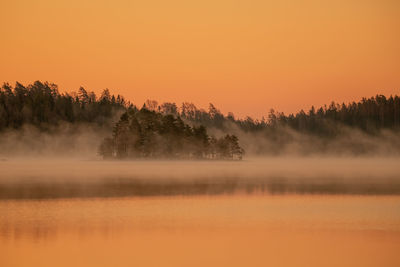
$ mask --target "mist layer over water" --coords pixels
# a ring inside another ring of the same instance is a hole
[[[305,194],[359,194],[396,195],[400,194],[400,169],[399,158],[337,158],[327,157],[323,158],[307,157],[300,158],[276,157],[269,158],[255,158],[243,161],[104,161],[41,159],[12,159],[0,162],[0,199],[70,198],[75,197],[113,197],[132,196],[199,195],[234,194],[238,193],[251,194],[282,194],[286,193]]]
[[[270,158],[255,158],[242,161],[105,161],[49,158],[45,159],[11,158],[0,162],[0,266],[213,266],[346,266],[397,267],[400,263],[398,252],[400,248],[400,166],[398,158],[359,158],[274,157]]]

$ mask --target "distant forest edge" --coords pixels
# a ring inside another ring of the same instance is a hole
[[[244,152],[239,143],[237,132],[243,133],[240,137],[253,135],[269,141],[265,152],[260,144],[260,153],[274,153],[281,149],[284,145],[294,140],[294,132],[328,142],[336,137],[343,135],[346,129],[354,129],[368,136],[377,136],[383,131],[400,132],[400,97],[396,95],[388,97],[381,95],[346,104],[331,103],[322,107],[287,115],[270,110],[266,118],[256,119],[249,117],[242,119],[235,118],[234,113],[222,114],[212,103],[207,110],[197,108],[194,104],[185,102],[179,107],[174,103],[159,103],[153,100],[147,100],[143,106],[136,106],[119,95],[111,95],[107,88],[99,96],[80,87],[77,92],[67,93],[60,93],[56,84],[37,81],[26,86],[17,82],[14,87],[5,82],[0,89],[0,132],[19,129],[26,125],[32,125],[44,132],[51,132],[54,127],[67,123],[74,124],[92,124],[108,130],[113,136],[104,139],[99,149],[100,154],[106,157],[128,158],[136,157],[221,158],[241,158]],[[211,136],[209,132],[216,133],[218,138]]]

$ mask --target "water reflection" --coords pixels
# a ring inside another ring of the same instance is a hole
[[[301,180],[281,178],[255,179],[217,179],[213,180],[207,179],[190,180],[152,181],[129,179],[119,179],[111,178],[106,180],[98,181],[95,183],[83,183],[53,182],[49,181],[41,182],[8,183],[0,184],[0,199],[45,199],[68,198],[124,197],[135,196],[147,197],[156,196],[203,195],[246,194],[337,194],[362,195],[400,195],[400,183],[398,179],[389,181],[386,179],[355,179],[343,181],[336,179],[310,179],[302,178]]]
[[[318,195],[312,196],[290,195],[278,195],[274,196],[256,195],[251,196],[241,195],[234,196],[196,197],[167,197],[96,199],[75,199],[22,201],[9,200],[0,202],[0,231],[2,238],[13,238],[17,239],[28,236],[34,238],[47,238],[55,235],[59,232],[71,232],[81,235],[86,235],[116,232],[122,232],[127,229],[162,229],[166,230],[206,228],[248,228],[261,226],[270,229],[284,227],[288,228],[321,229],[375,230],[384,231],[400,230],[400,196],[384,196],[376,197],[339,195],[339,196]]]
[[[0,266],[167,266],[364,266],[400,266],[400,168],[397,159],[386,160],[362,159],[346,160],[305,159],[291,160],[272,159],[241,163],[217,162],[212,164],[205,162],[95,162],[33,161],[0,163]]]
[[[174,161],[128,161],[106,162],[70,160],[12,160],[0,163],[0,199],[35,199],[128,197],[137,196],[145,197],[164,196],[184,196],[250,194],[294,194],[369,195],[400,195],[400,166],[398,158],[263,158],[240,162]]]
[[[0,266],[9,266],[188,266],[297,266],[342,266],[397,266],[400,262],[398,254],[400,247],[400,196],[300,195],[228,195],[224,196],[211,196],[111,198],[39,200],[14,200],[0,201]]]
[[[309,195],[252,195],[155,197],[36,200],[12,200],[0,201],[0,266],[202,266],[322,266],[398,266],[400,259],[398,252],[400,248],[400,196]]]

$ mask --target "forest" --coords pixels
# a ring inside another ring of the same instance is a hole
[[[302,110],[294,114],[287,115],[270,109],[262,119],[254,119],[250,117],[236,118],[232,112],[225,115],[211,103],[207,110],[196,107],[193,103],[185,102],[179,106],[175,103],[159,103],[154,100],[147,100],[144,104],[136,105],[119,95],[112,95],[107,88],[99,96],[81,86],[77,92],[60,93],[56,84],[37,81],[26,86],[17,82],[14,87],[5,82],[0,88],[0,133],[11,129],[16,131],[26,125],[30,125],[44,132],[51,132],[53,128],[65,123],[76,125],[81,124],[97,125],[111,134],[100,144],[99,153],[107,158],[158,157],[193,158],[241,158],[245,150],[239,145],[238,134],[243,133],[239,138],[247,134],[256,135],[276,145],[275,147],[261,148],[259,152],[267,154],[276,151],[293,139],[292,133],[318,138],[327,142],[341,136],[348,129],[354,129],[368,136],[377,136],[383,131],[400,132],[400,97],[379,95],[349,103],[332,103],[318,108],[312,107],[307,111]],[[245,144],[249,140],[241,140]]]
[[[120,95],[115,96],[110,94],[109,90],[105,88],[100,97],[97,97],[94,92],[88,92],[81,86],[77,92],[67,93],[60,93],[56,84],[37,81],[32,84],[25,86],[17,82],[15,86],[13,87],[6,83],[0,88],[0,131],[8,128],[19,129],[25,124],[29,124],[44,130],[53,125],[57,125],[62,122],[77,123],[94,123],[103,126],[109,126],[109,119],[113,117],[116,113],[125,111],[130,104]]]

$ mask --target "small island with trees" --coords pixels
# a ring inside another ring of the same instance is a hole
[[[241,160],[245,151],[240,147],[237,136],[228,134],[218,139],[213,136],[208,135],[207,130],[203,125],[197,126],[191,126],[187,124],[178,116],[171,114],[165,114],[148,109],[145,104],[140,110],[134,107],[129,108],[121,117],[114,127],[112,137],[104,139],[99,148],[99,153],[103,158],[108,159],[116,158],[120,159],[137,158],[162,158],[185,159],[212,159],[235,160]]]

